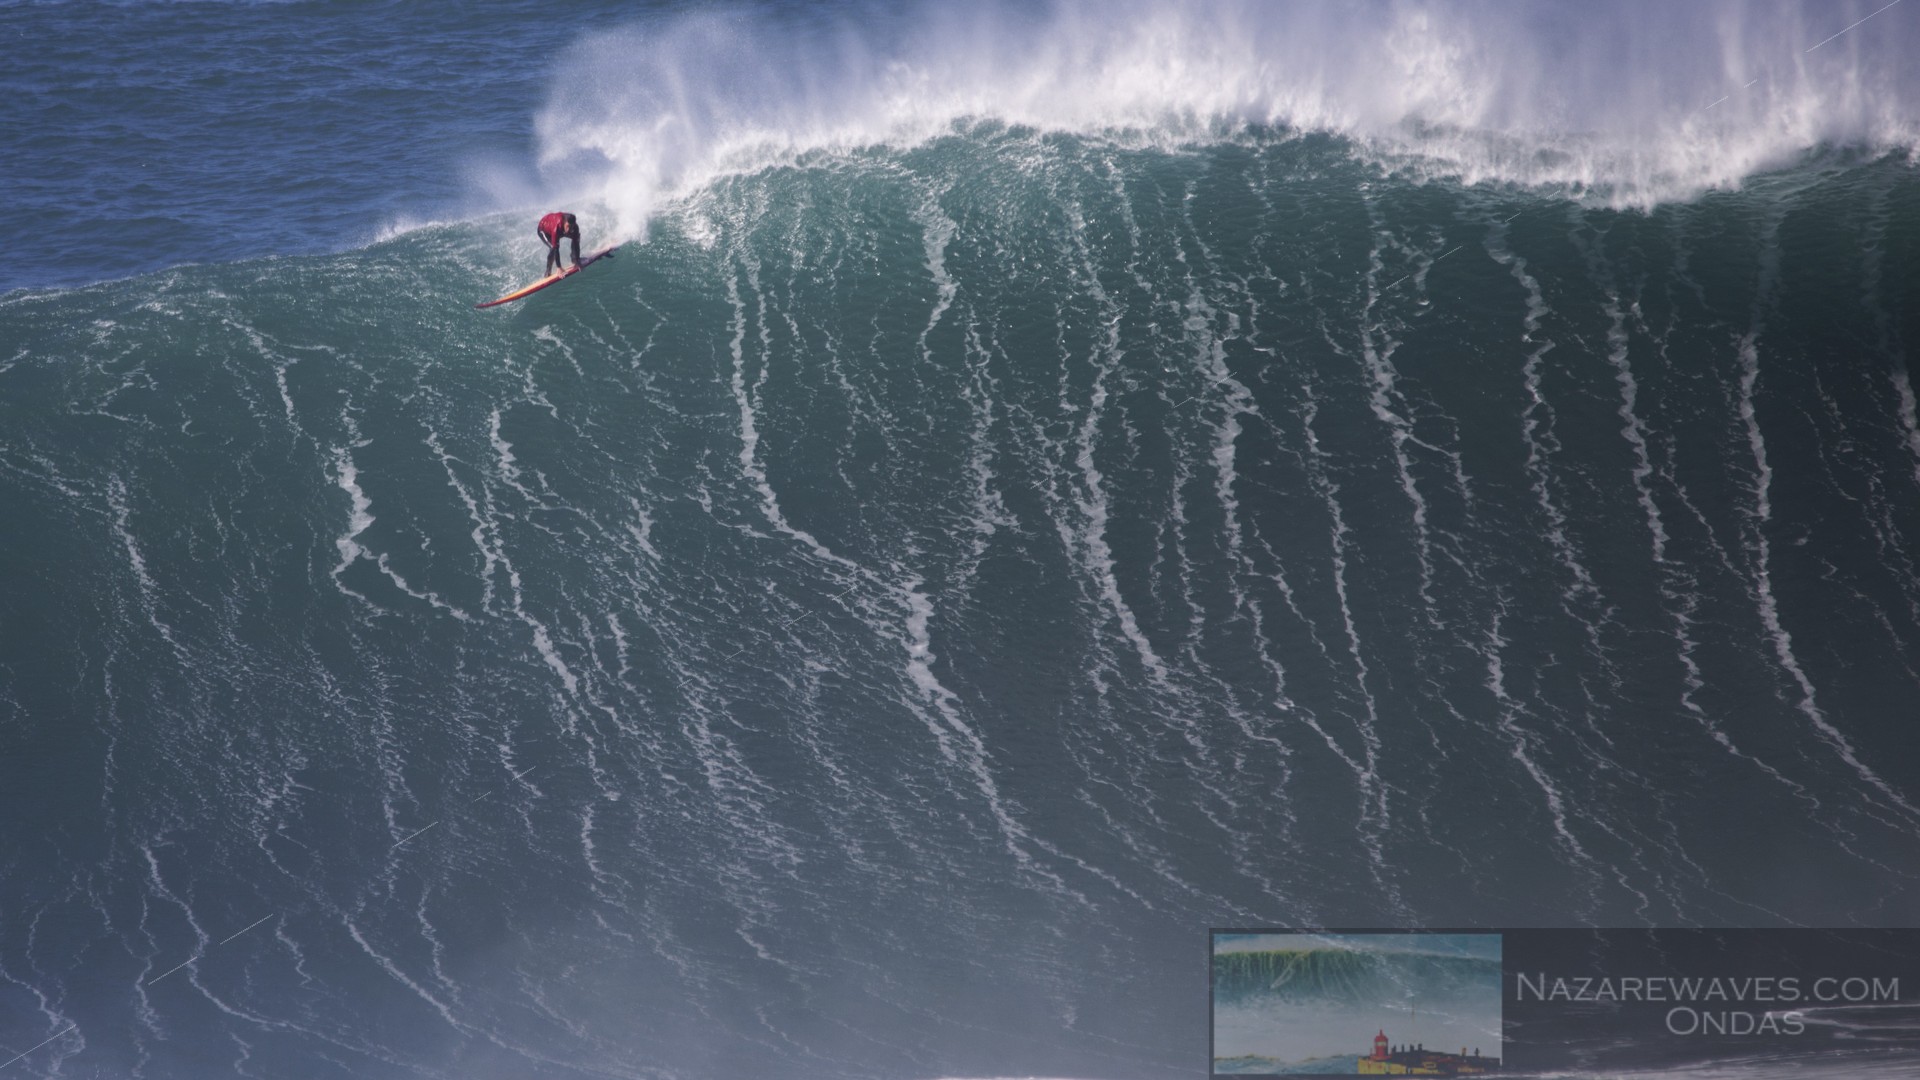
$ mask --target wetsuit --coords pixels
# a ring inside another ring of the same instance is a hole
[[[563,238],[570,239],[572,265],[576,268],[580,267],[579,244],[580,232],[574,214],[555,211],[544,216],[538,223],[537,233],[548,249],[546,273],[551,275],[560,265],[559,241]]]

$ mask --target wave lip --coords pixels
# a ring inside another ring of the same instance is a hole
[[[569,176],[567,195],[604,198],[627,236],[640,232],[651,209],[723,175],[794,161],[811,152],[914,144],[984,122],[1176,146],[1264,132],[1324,132],[1350,139],[1363,155],[1424,177],[1563,188],[1601,205],[1644,207],[1723,187],[1824,145],[1913,152],[1920,147],[1920,87],[1903,60],[1920,42],[1920,15],[1857,4],[1715,2],[1681,5],[1629,0],[1600,11],[1541,11],[1487,2],[1370,2],[1331,10],[1316,5],[1125,3],[1115,6],[1067,0],[1036,13],[993,4],[961,13],[924,7],[907,14],[808,24],[745,13],[684,15],[585,38],[535,121],[541,168]]]

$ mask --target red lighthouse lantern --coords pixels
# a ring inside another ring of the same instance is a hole
[[[1371,1060],[1382,1061],[1387,1059],[1389,1042],[1382,1029],[1373,1041],[1374,1048]]]

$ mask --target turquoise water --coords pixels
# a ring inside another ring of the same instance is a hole
[[[1883,118],[1912,99],[1886,58],[1915,24],[1897,7],[1873,39],[1802,54],[1819,11],[1744,24],[1774,106],[1840,72],[1858,92],[1781,138],[1748,97],[1617,127],[1597,95],[1578,138],[1513,150],[1528,117],[1419,96],[1418,123],[1311,122],[1277,70],[1236,60],[1369,44],[1367,22],[1238,8],[863,18],[830,8],[578,13],[549,25],[507,8],[447,20],[393,5],[62,5],[0,9],[12,29],[90,31],[7,75],[87,117],[70,139],[9,114],[10,186],[78,215],[47,276],[16,259],[0,300],[1,731],[0,1041],[24,1076],[1177,1076],[1205,1068],[1209,925],[1910,925],[1917,915],[1920,447],[1907,345],[1920,333],[1920,178]],[[472,310],[538,273],[532,218],[564,201],[618,257],[520,304]],[[1520,22],[1495,35],[1574,86],[1622,40],[1675,92],[1715,88],[1622,37],[1582,47]],[[142,189],[113,122],[143,130],[173,171]],[[1471,7],[1430,9],[1432,40],[1494,41]],[[205,152],[200,127],[224,109],[247,135]],[[1323,81],[1358,116],[1399,102]]]

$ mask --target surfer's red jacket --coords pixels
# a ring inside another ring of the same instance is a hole
[[[562,212],[552,212],[541,218],[537,227],[540,237],[550,245],[556,245],[560,237],[567,235],[567,226],[572,215]]]

